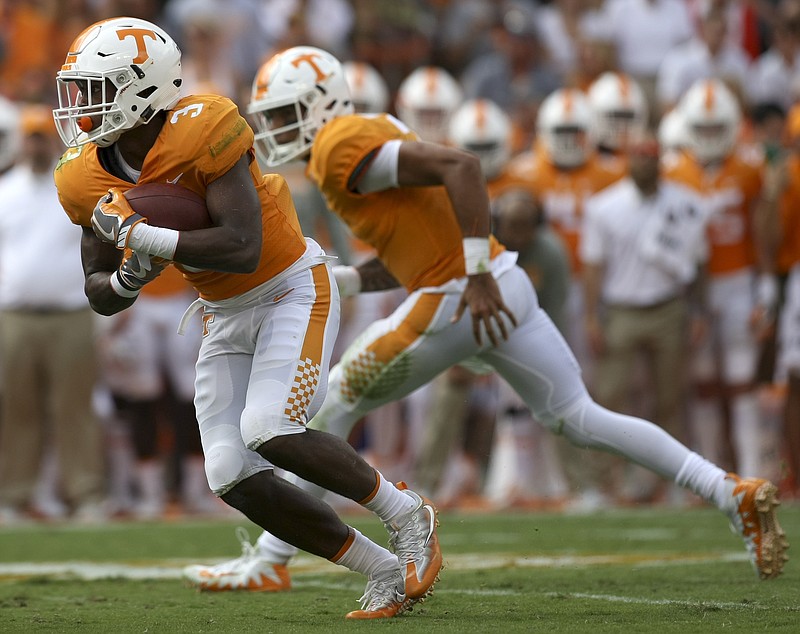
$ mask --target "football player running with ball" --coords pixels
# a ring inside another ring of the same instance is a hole
[[[57,77],[60,105],[53,113],[61,136],[68,148],[54,173],[61,201],[72,221],[83,227],[82,250],[86,293],[95,312],[112,315],[133,305],[141,288],[172,261],[200,294],[195,307],[202,307],[204,331],[198,362],[195,400],[209,485],[214,493],[260,526],[297,547],[368,576],[362,609],[347,615],[355,619],[392,617],[429,593],[441,566],[434,507],[415,493],[389,483],[342,439],[305,426],[325,398],[330,355],[339,323],[339,295],[325,254],[316,243],[303,237],[286,183],[280,176],[261,174],[253,152],[253,132],[229,99],[211,95],[180,96],[180,51],[170,36],[154,24],[138,19],[117,18],[92,24],[76,38]],[[204,197],[214,227],[187,231],[151,226],[126,203],[123,193],[137,184],[174,182]],[[379,546],[342,522],[329,505],[274,474],[274,465],[364,505],[384,520],[397,555]],[[283,590],[290,585],[285,569],[269,566],[250,582]]]
[[[582,381],[580,369],[562,336],[541,308],[527,274],[515,264],[516,254],[505,250],[489,232],[489,205],[478,157],[462,150],[419,141],[415,133],[390,115],[353,115],[340,62],[328,53],[313,47],[295,47],[276,55],[263,66],[255,80],[249,110],[256,118],[256,147],[268,167],[299,159],[307,161],[307,176],[318,185],[333,212],[340,216],[358,238],[375,248],[378,257],[357,267],[333,267],[341,294],[375,291],[402,284],[410,295],[388,318],[375,322],[351,344],[330,374],[328,398],[308,426],[346,438],[356,421],[372,409],[404,396],[452,365],[475,357],[494,368],[521,396],[537,419],[578,446],[615,452],[696,493],[723,511],[743,538],[760,579],[778,577],[785,562],[786,539],[775,514],[777,487],[763,479],[740,479],[692,452],[653,423],[604,409],[592,400]],[[292,551],[273,536],[261,535],[252,554],[266,562],[286,564]],[[216,569],[194,566],[186,575],[203,585],[201,573],[213,576]]]

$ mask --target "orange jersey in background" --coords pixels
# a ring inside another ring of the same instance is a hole
[[[779,205],[780,223],[780,242],[777,259],[777,272],[787,274],[794,264],[800,262],[800,156],[793,154],[787,160],[788,184],[781,197]]]
[[[569,253],[573,274],[581,270],[580,258],[578,254],[585,202],[589,197],[619,180],[625,175],[624,163],[615,164],[612,168],[597,155],[592,155],[584,165],[568,170],[556,167],[549,159],[544,150],[539,149],[518,156],[512,161],[508,171],[516,180],[525,182],[529,190],[542,204],[548,222],[562,239]]]
[[[756,254],[752,210],[760,194],[762,182],[762,165],[735,153],[731,155],[717,168],[705,169],[686,153],[681,153],[673,165],[666,170],[665,177],[683,184],[699,192],[712,207],[708,230],[710,253],[708,265],[709,273],[713,275],[731,273],[756,264]]]
[[[204,299],[215,301],[238,295],[267,281],[285,269],[302,255],[306,246],[289,191],[284,179],[277,175],[262,175],[252,152],[253,131],[239,113],[235,104],[227,98],[213,95],[196,95],[181,99],[172,110],[166,113],[166,121],[142,168],[139,183],[162,182],[175,182],[204,197],[208,184],[225,173],[246,153],[251,156],[250,171],[261,202],[262,216],[262,254],[257,271],[248,274],[211,271],[189,271],[176,264],[186,278]],[[55,179],[61,203],[72,221],[84,227],[90,227],[92,213],[99,199],[112,187],[128,190],[135,185],[112,175],[103,168],[98,157],[99,147],[91,143],[65,151],[55,171]]]

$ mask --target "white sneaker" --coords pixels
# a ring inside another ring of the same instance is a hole
[[[291,584],[287,566],[270,562],[260,556],[256,548],[250,543],[247,531],[239,526],[235,531],[242,547],[242,555],[238,558],[211,566],[191,565],[184,568],[183,575],[189,582],[204,591],[232,591],[239,590],[269,592],[285,591],[291,589]]]
[[[404,576],[402,570],[398,568],[380,572],[369,579],[364,593],[360,600],[362,609],[350,612],[346,615],[346,619],[367,619],[390,618],[400,614],[410,607],[411,602],[406,598]]]
[[[390,550],[398,556],[405,576],[405,591],[410,599],[419,600],[431,593],[442,566],[442,557],[439,545],[437,531],[438,521],[436,508],[429,500],[408,489],[402,481],[396,486],[416,502],[415,508],[410,512],[400,516],[385,525],[390,534],[389,542]]]
[[[85,502],[79,505],[74,511],[72,515],[72,520],[77,523],[88,525],[96,525],[108,522],[110,518],[108,507],[104,501],[95,501],[93,502]]]

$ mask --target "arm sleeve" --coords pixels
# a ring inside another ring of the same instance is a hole
[[[367,194],[398,187],[398,171],[399,151],[402,140],[397,139],[386,142],[371,156],[371,160],[363,168],[363,172],[357,176],[356,185],[356,192],[363,194]]]

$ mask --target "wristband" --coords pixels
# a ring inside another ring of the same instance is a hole
[[[339,265],[331,268],[341,297],[347,297],[355,295],[360,292],[362,282],[360,273],[356,267],[350,266]]]
[[[484,237],[468,237],[463,239],[463,248],[465,264],[466,276],[489,272],[490,250],[489,243],[489,239]]]
[[[153,226],[143,222],[139,222],[131,228],[127,241],[127,246],[134,251],[145,253],[168,260],[172,260],[177,246],[179,235],[179,231],[171,229]]]
[[[113,291],[118,295],[125,298],[134,298],[138,296],[140,289],[131,289],[128,285],[124,284],[119,276],[119,271],[115,271],[110,277],[109,280]]]

